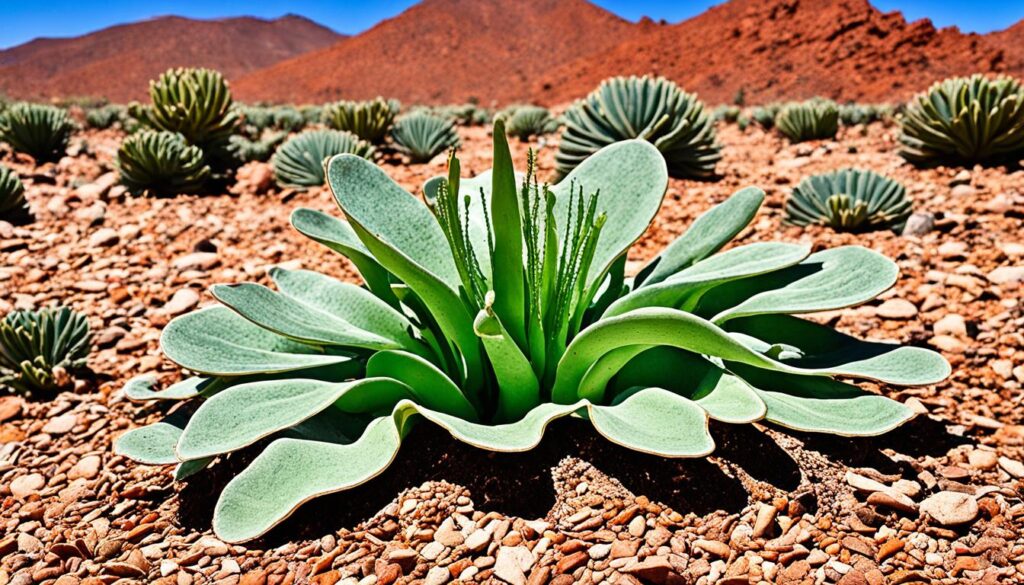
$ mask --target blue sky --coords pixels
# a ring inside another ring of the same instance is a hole
[[[290,12],[303,15],[340,32],[356,33],[368,28],[380,20],[397,14],[415,2],[411,0],[264,0],[258,3],[239,0],[154,0],[148,1],[112,0],[96,3],[79,0],[0,0],[0,48],[10,47],[40,36],[58,37],[79,35],[108,26],[168,14],[205,18],[244,15],[275,17]],[[1006,28],[1024,17],[1024,0],[871,0],[875,6],[885,11],[901,9],[910,21],[927,16],[939,26],[957,25],[964,31],[985,32]],[[597,4],[632,20],[645,16],[675,22],[697,14],[719,1],[713,0],[593,0]]]

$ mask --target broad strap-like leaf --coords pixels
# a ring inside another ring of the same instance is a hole
[[[597,431],[611,441],[634,450],[666,457],[698,457],[710,454],[714,449],[714,442],[708,431],[708,415],[698,404],[673,392],[658,388],[645,388],[632,393],[619,403],[612,406],[588,405],[589,418]]]
[[[520,202],[512,159],[505,134],[504,123],[499,119],[494,123],[492,185],[489,216],[493,227],[493,249],[491,261],[492,289],[495,293],[493,310],[504,325],[509,336],[521,348],[527,347],[525,310],[526,300],[524,265],[524,251],[520,210]]]
[[[366,365],[366,375],[393,378],[403,383],[416,398],[417,403],[438,411],[444,412],[470,420],[477,420],[478,414],[476,409],[463,393],[461,389],[435,365],[419,356],[404,351],[380,351],[371,356]]]
[[[349,259],[356,267],[368,287],[377,296],[392,306],[397,307],[399,303],[391,290],[390,278],[388,273],[361,242],[353,229],[348,223],[323,212],[306,208],[299,208],[292,213],[290,220],[294,228],[302,234]]]
[[[148,374],[134,377],[126,383],[124,387],[125,396],[129,399],[135,401],[168,400],[184,400],[196,397],[204,392],[211,391],[222,385],[217,379],[202,377],[189,377],[162,390],[156,391],[152,389],[158,380],[155,375]]]
[[[605,313],[605,317],[615,316],[637,308],[649,306],[677,307],[684,303],[693,305],[701,292],[711,287],[731,281],[776,271],[798,264],[810,254],[810,246],[773,242],[765,242],[738,247],[698,262],[652,285],[648,280],[644,286],[633,291],[614,302]]]
[[[296,297],[280,293],[257,283],[242,283],[229,285],[218,284],[211,287],[211,293],[222,303],[258,326],[302,343],[318,345],[371,349],[376,350],[401,348],[398,342],[358,327],[338,316],[306,303]]]
[[[851,437],[880,435],[892,430],[914,417],[914,412],[903,404],[882,396],[870,395],[837,399],[800,397],[782,393],[757,390],[758,395],[762,398],[767,406],[766,420],[791,429],[808,432],[821,432]]]
[[[478,313],[473,327],[482,341],[493,368],[494,373],[499,389],[497,400],[498,404],[497,418],[502,421],[517,420],[540,402],[540,383],[532,365],[505,327],[499,317],[489,305]],[[488,292],[488,302],[492,296]]]
[[[544,403],[535,407],[518,420],[510,423],[491,425],[470,422],[463,419],[417,406],[414,408],[425,418],[447,430],[458,440],[483,449],[502,452],[521,452],[528,451],[537,446],[542,439],[545,428],[555,419],[573,414],[586,406],[585,400],[569,405],[561,405],[550,403]]]
[[[480,343],[473,331],[473,317],[458,295],[460,280],[449,245],[435,218],[423,203],[402,189],[373,163],[352,155],[340,155],[331,159],[328,168],[328,178],[336,199],[358,237],[385,269],[394,274],[413,290],[426,306],[446,337],[456,344],[465,362],[465,388],[476,393],[483,383],[482,351]]]
[[[551,188],[556,197],[555,218],[559,230],[566,230],[571,188],[582,189],[586,196],[599,191],[597,214],[605,214],[607,219],[601,231],[585,284],[585,289],[594,292],[611,266],[646,230],[660,208],[668,183],[668,173],[664,158],[655,147],[645,140],[625,140],[606,146],[586,159],[568,175]]]
[[[741,334],[760,341],[759,345],[747,343],[752,349],[764,353],[774,346],[791,346],[801,349],[801,357],[781,358],[784,363],[806,369],[827,369],[843,375],[880,381],[891,384],[912,386],[938,383],[948,377],[951,372],[950,364],[938,353],[924,348],[908,347],[887,343],[863,341],[825,326],[788,315],[758,315],[730,320],[725,327],[734,335]]]
[[[364,394],[385,394],[402,389],[403,384],[391,378],[371,378],[349,382],[327,382],[305,379],[263,381],[233,386],[206,400],[192,416],[177,445],[177,454],[180,460],[191,460],[223,454],[240,449],[313,417],[331,406],[345,394],[354,389],[362,389]]]
[[[175,448],[187,421],[184,415],[177,413],[173,413],[162,421],[130,430],[119,436],[113,443],[113,449],[116,454],[128,457],[142,464],[155,465],[165,465],[178,463]]]
[[[641,270],[636,279],[637,288],[656,284],[714,254],[732,240],[752,221],[764,199],[765,195],[761,189],[749,187],[736,192],[724,202],[716,206],[697,218],[687,231],[668,246],[664,251]]]
[[[344,445],[315,441],[286,438],[275,440],[244,470],[225,486],[214,509],[213,528],[219,537],[228,542],[242,542],[259,537],[290,515],[303,503],[319,496],[344,490],[363,484],[384,471],[395,457],[414,410],[406,408],[396,408],[394,415],[374,419],[356,442]]]
[[[351,360],[346,356],[321,354],[317,348],[290,340],[250,322],[227,307],[213,307],[182,315],[172,320],[163,330],[160,343],[163,352],[172,361],[184,368],[212,376],[234,376],[251,374],[284,372],[342,363]]]
[[[874,298],[894,284],[898,275],[897,265],[881,254],[860,246],[846,246],[814,253],[796,266],[759,277],[734,281],[712,289],[704,297],[710,304],[706,307],[702,304],[698,311],[702,314],[713,315],[712,322],[720,323],[743,316],[778,313],[806,313],[838,309],[858,305]]]

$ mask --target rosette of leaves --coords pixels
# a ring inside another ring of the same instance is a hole
[[[270,159],[275,150],[287,137],[286,132],[264,131],[258,139],[252,139],[239,135],[232,135],[229,140],[228,149],[240,165],[254,161],[265,162]]]
[[[21,223],[29,217],[29,208],[24,195],[24,186],[15,172],[3,165],[0,165],[0,219],[13,223]]]
[[[565,126],[556,155],[556,165],[559,176],[563,177],[593,153],[612,143],[635,138],[643,139],[655,145],[665,158],[671,176],[683,178],[706,178],[714,175],[715,167],[721,156],[713,120],[697,97],[680,89],[676,84],[664,78],[638,77],[613,77],[603,81],[597,89],[568,109],[562,116]]]
[[[15,392],[34,397],[48,397],[70,386],[73,372],[84,367],[91,348],[91,335],[89,325],[85,316],[65,307],[34,311],[15,311],[8,314],[0,323],[0,388],[7,387]]]
[[[782,104],[772,102],[756,107],[751,112],[751,117],[756,123],[766,130],[771,130],[775,125],[775,121],[776,117],[782,108]]]
[[[316,105],[303,105],[298,108],[300,112],[307,124],[316,124],[324,121],[324,107]]]
[[[814,224],[829,226],[839,231],[861,232],[882,229],[900,230],[912,212],[912,201],[907,198],[905,187],[899,182],[869,170],[847,168],[805,178],[793,191],[785,206],[786,222],[802,226]]]
[[[273,127],[280,130],[288,132],[293,132],[298,131],[304,128],[306,124],[306,119],[299,110],[291,106],[282,106],[272,109],[273,123]]]
[[[507,108],[498,114],[499,118],[503,120],[507,134],[524,141],[536,136],[553,133],[558,129],[559,123],[546,108],[533,105],[518,105]]]
[[[412,163],[418,163],[427,162],[439,154],[460,144],[460,140],[453,120],[432,114],[419,112],[403,116],[397,123],[392,131],[392,138],[398,150],[407,155]]]
[[[236,107],[240,117],[241,125],[247,129],[252,134],[258,134],[270,127],[273,123],[273,115],[272,108],[254,105],[241,105]]]
[[[796,102],[788,104],[781,109],[775,119],[775,127],[792,142],[797,143],[812,140],[827,139],[834,138],[838,131],[839,112],[836,104],[830,100],[818,99],[813,99],[802,102]]]
[[[732,105],[719,105],[713,112],[713,116],[714,120],[723,122],[732,123],[736,122],[740,116],[741,110],[738,106]]]
[[[171,195],[181,193],[197,193],[211,175],[211,170],[204,158],[202,150],[196,146],[188,144],[183,136],[175,132],[143,130],[126,138],[118,152],[117,166],[120,173],[122,183],[134,193],[148,192],[158,195]]]
[[[851,103],[851,104],[838,105],[840,121],[846,126],[864,125],[881,120],[890,115],[890,108],[885,105]]]
[[[63,155],[75,126],[65,110],[54,106],[26,103],[16,103],[0,113],[0,140],[6,142],[16,151],[28,154],[40,162],[55,161]]]
[[[902,157],[915,164],[936,164],[945,162],[957,164],[989,163],[1017,160],[1024,156],[1024,88],[1018,80],[1010,77],[990,79],[979,74],[968,78],[952,78],[935,84],[927,91],[918,95],[907,105],[901,124]]]
[[[152,128],[181,134],[190,145],[198,146],[209,157],[213,157],[226,147],[230,136],[234,133],[240,122],[239,109],[235,108],[228,83],[218,71],[202,68],[179,68],[168,70],[150,83],[151,106],[136,108],[136,115]]]
[[[323,185],[325,181],[325,171],[324,167],[326,160],[336,155],[345,153],[372,160],[376,147],[349,132],[334,130],[314,130],[304,132],[289,139],[279,148],[272,158],[272,162],[277,182],[284,187],[302,188]]]
[[[126,107],[112,104],[108,104],[88,110],[85,116],[86,123],[88,127],[96,129],[107,129],[111,127],[116,123],[120,123],[127,114]]]
[[[323,115],[328,125],[335,129],[353,133],[361,139],[374,144],[381,144],[387,135],[401,106],[397,100],[387,100],[380,97],[369,101],[351,101],[343,100],[329,104],[324,107]]]
[[[703,216],[634,278],[624,277],[627,254],[658,212],[669,180],[663,156],[646,140],[619,141],[596,152],[555,186],[539,185],[529,159],[525,176],[516,174],[500,121],[494,126],[494,169],[472,179],[460,178],[460,161],[452,155],[447,175],[426,182],[423,201],[403,189],[374,164],[356,155],[336,155],[327,166],[329,184],[347,221],[307,208],[292,213],[296,230],[348,258],[361,273],[365,288],[306,270],[271,269],[274,288],[256,284],[216,285],[211,292],[223,305],[177,317],[162,331],[161,346],[169,360],[197,375],[160,391],[148,377],[130,381],[124,392],[133,400],[194,400],[200,404],[187,421],[175,417],[123,434],[115,444],[115,451],[148,464],[178,464],[178,478],[197,472],[213,460],[257,444],[266,447],[221,491],[212,522],[220,538],[234,543],[258,537],[311,498],[363,484],[387,468],[412,424],[440,424],[460,441],[495,451],[526,451],[538,444],[547,425],[558,417],[582,416],[608,439],[635,450],[671,457],[702,457],[714,450],[708,420],[739,424],[765,420],[789,428],[851,436],[882,434],[913,417],[911,408],[846,381],[860,378],[901,385],[932,384],[948,376],[949,366],[937,353],[921,348],[862,341],[797,316],[865,303],[894,284],[898,269],[892,261],[866,248],[852,246],[814,252],[805,244],[760,242],[719,251],[753,219],[765,195],[758,189],[746,188]]]

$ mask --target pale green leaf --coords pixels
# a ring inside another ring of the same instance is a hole
[[[596,430],[611,441],[634,450],[666,457],[698,457],[710,454],[714,448],[714,443],[708,431],[708,414],[694,402],[675,393],[659,388],[646,388],[633,393],[620,403],[613,406],[588,405],[589,417]]]

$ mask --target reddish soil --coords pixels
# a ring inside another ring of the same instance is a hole
[[[529,99],[529,84],[552,68],[605,51],[649,27],[634,25],[584,0],[536,0],[505,2],[469,0],[427,0],[367,31],[320,51],[297,57],[240,79],[233,87],[241,99],[304,102],[370,98],[381,95],[408,102],[455,103],[478,99],[485,104],[493,100],[505,102]]]
[[[19,98],[46,99],[53,97],[104,97],[112,101],[121,102],[145,98],[149,81],[170,67],[181,66],[211,67],[219,70],[230,79],[294,56],[331,44],[340,38],[338,34],[303,17],[290,15],[270,21],[248,17],[217,20],[195,20],[172,16],[112,27],[83,36],[65,39],[40,39],[0,52],[0,93]]]
[[[899,12],[883,14],[864,0],[731,0],[696,17],[626,41],[603,54],[570,63],[539,79],[534,94],[541,103],[554,104],[568,102],[592,90],[602,79],[613,75],[653,73],[669,77],[713,104],[730,102],[741,88],[749,103],[820,96],[859,101],[901,101],[937,80],[954,75],[1008,70],[1005,54],[1010,48],[992,42],[987,36],[962,33],[955,28],[936,29],[927,18],[908,24]],[[1024,35],[1024,26],[1018,24],[1018,40]],[[1018,61],[1015,73],[1024,72],[1024,65]]]

